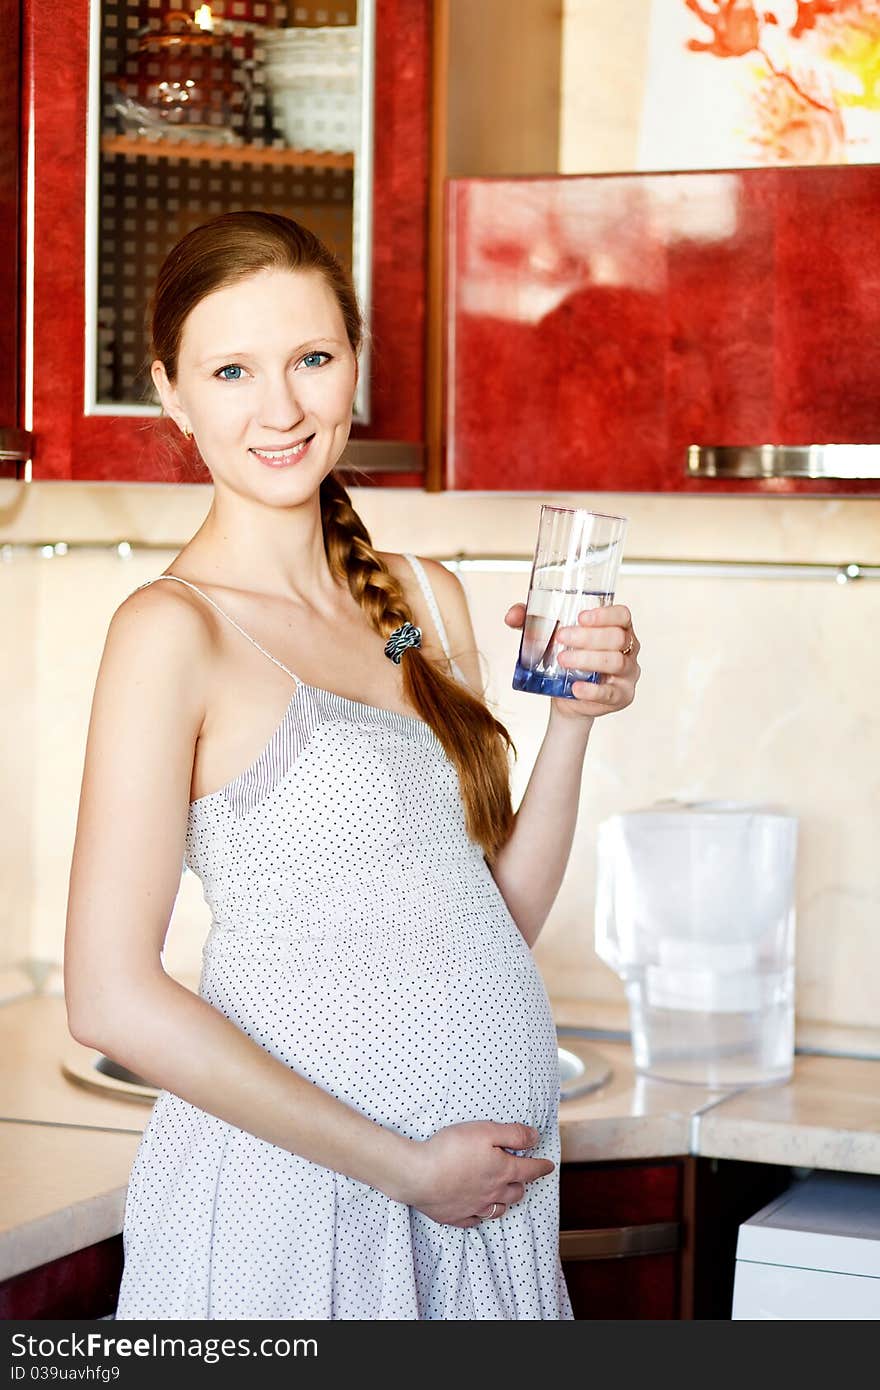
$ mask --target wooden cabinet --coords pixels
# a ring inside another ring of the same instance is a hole
[[[601,1163],[563,1163],[560,1172],[560,1254],[576,1319],[664,1320],[669,1319],[728,1319],[731,1313],[738,1226],[788,1187],[793,1177],[787,1166],[697,1158],[685,1155],[657,1160]]]
[[[117,481],[184,481],[181,467],[163,455],[153,425],[156,417],[139,413],[136,402],[123,409],[87,409],[87,373],[97,370],[86,347],[86,320],[94,321],[100,290],[88,268],[104,207],[86,216],[88,182],[98,180],[98,158],[110,159],[122,189],[115,201],[124,213],[116,254],[137,268],[151,239],[160,255],[183,230],[187,210],[183,182],[178,185],[172,218],[167,166],[172,163],[198,167],[205,186],[196,221],[236,206],[278,210],[269,171],[253,157],[238,169],[221,145],[207,160],[155,158],[127,149],[97,150],[98,101],[94,72],[90,91],[89,42],[99,0],[71,0],[60,23],[57,7],[26,0],[23,9],[23,91],[33,93],[33,106],[25,104],[24,148],[31,142],[32,168],[22,170],[21,187],[34,186],[30,232],[33,242],[33,478]],[[351,461],[382,483],[421,485],[425,428],[425,362],[431,10],[427,0],[376,0],[372,206],[363,211],[372,221],[371,381],[369,423],[353,427]],[[147,308],[137,277],[122,286],[111,330],[97,322],[95,333],[137,334]],[[255,17],[287,13],[288,6],[247,2],[228,9],[238,45],[246,42]],[[114,4],[114,21],[132,32],[157,19],[156,7],[145,0]],[[304,155],[299,184],[328,171],[311,170]],[[188,471],[185,481],[208,481],[204,468]],[[21,333],[20,356],[24,364],[27,333]],[[148,195],[161,204],[154,213],[147,205]],[[160,164],[166,187],[158,187]],[[214,85],[228,83],[222,72]]]
[[[564,1163],[560,1173],[560,1253],[575,1319],[674,1319],[682,1316],[682,1260],[685,1158],[646,1163]]]

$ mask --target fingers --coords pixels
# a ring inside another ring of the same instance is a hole
[[[505,615],[505,622],[512,627],[522,627],[525,619],[526,607],[525,603],[517,603],[510,608]]]
[[[497,1200],[481,1209],[479,1213],[458,1220],[454,1220],[444,1223],[460,1228],[466,1229],[482,1223],[483,1221],[500,1219],[510,1207],[522,1200],[525,1194],[526,1183],[519,1181],[512,1181],[505,1185]]]
[[[575,679],[571,685],[571,693],[578,702],[587,707],[585,712],[597,714],[624,707],[631,703],[640,672],[638,661],[640,643],[633,630],[630,610],[622,604],[580,611],[576,626],[561,627],[556,634],[556,659],[560,668],[574,672],[595,672],[599,679],[593,681]]]
[[[592,682],[576,680],[571,685],[571,692],[576,702],[591,706],[596,712],[604,712],[617,706],[621,699],[619,688],[603,681],[597,684]]]
[[[533,1127],[520,1122],[492,1122],[492,1138],[491,1142],[495,1145],[513,1150],[518,1149],[527,1149],[533,1147],[539,1140],[539,1131]]]
[[[446,1222],[446,1224],[465,1229],[478,1225],[488,1220],[496,1220],[503,1216],[507,1208],[506,1204],[498,1202],[490,1205],[478,1214],[459,1220]]]
[[[528,1158],[522,1157],[514,1160],[515,1164],[510,1181],[516,1181],[524,1183],[529,1183],[549,1174],[554,1171],[555,1163],[548,1159]]]
[[[635,650],[625,656],[620,649],[596,651],[590,648],[576,648],[567,647],[558,655],[557,660],[560,667],[579,671],[586,670],[609,675],[620,675],[625,671]]]
[[[630,631],[632,627],[632,616],[630,610],[624,605],[613,605],[582,610],[578,615],[577,623],[581,626],[603,628],[609,626],[615,626]]]
[[[503,1216],[510,1206],[522,1200],[525,1193],[525,1182],[510,1182],[506,1186],[500,1198],[483,1209],[475,1218],[480,1221],[498,1219]]]
[[[609,651],[614,650],[622,651],[633,639],[633,650],[638,649],[638,640],[631,628],[624,628],[618,625],[592,627],[584,626],[558,628],[555,638],[556,645],[566,648],[571,648]]]

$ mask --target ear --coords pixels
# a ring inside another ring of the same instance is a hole
[[[164,414],[171,417],[184,434],[189,428],[189,423],[181,406],[176,389],[169,382],[164,365],[161,360],[157,359],[152,362],[150,370],[152,379],[160,398]]]

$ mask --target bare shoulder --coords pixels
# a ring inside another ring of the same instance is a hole
[[[192,771],[193,750],[205,719],[213,648],[213,628],[183,585],[162,583],[130,593],[111,616],[96,678],[86,757],[86,781],[92,778],[96,760],[89,753],[113,751],[114,766],[130,767],[149,749],[175,762],[182,777],[187,761]]]
[[[190,676],[210,659],[213,633],[212,610],[182,585],[166,582],[157,582],[135,590],[122,601],[112,615],[105,643],[104,656],[114,668],[124,664],[148,678],[151,670],[173,680],[183,674]]]
[[[485,684],[466,592],[458,576],[439,561],[428,557],[416,556],[422,565],[438,604],[446,631],[452,655],[471,688],[480,694],[484,694]],[[412,569],[405,555],[392,552],[378,552],[391,571],[402,583],[407,594],[417,594],[421,599],[421,591]]]

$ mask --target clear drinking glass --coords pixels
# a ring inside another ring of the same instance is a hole
[[[576,625],[579,611],[612,603],[627,524],[627,518],[542,504],[536,548],[532,567],[525,620],[512,684],[514,689],[573,699],[571,685],[579,679],[597,684],[601,679],[600,672],[575,670],[558,665],[558,656],[563,649],[555,643],[557,629]]]

